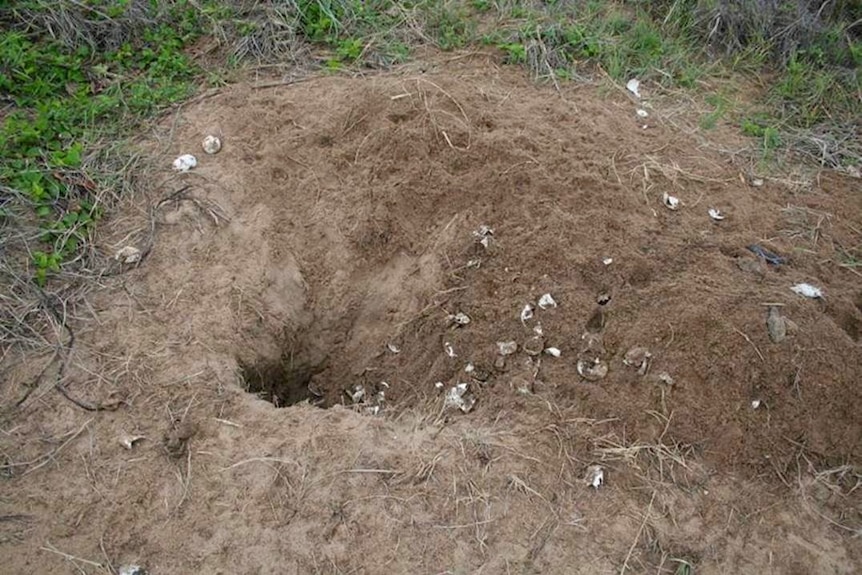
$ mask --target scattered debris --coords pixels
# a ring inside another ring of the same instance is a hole
[[[400,353],[400,348],[394,344],[390,343],[386,345],[388,349],[391,353],[396,354]]]
[[[133,246],[125,246],[116,253],[114,257],[116,260],[121,261],[126,264],[132,264],[140,261],[142,254],[141,250]]]
[[[598,465],[592,465],[587,468],[586,482],[594,488],[597,489],[604,483],[604,471],[602,467]]]
[[[605,325],[606,320],[603,306],[598,306],[587,321],[586,326],[587,331],[593,333],[598,333],[602,331]]]
[[[514,354],[518,348],[518,344],[514,341],[509,341],[507,342],[497,342],[498,352],[500,356],[505,356]]]
[[[637,112],[638,117],[643,118],[647,118],[649,115],[647,111],[643,109],[637,109],[636,114]]]
[[[581,350],[582,353],[597,355],[605,355],[605,350],[603,344],[603,337],[600,333],[588,332],[583,334],[581,338],[584,343]]]
[[[524,307],[521,311],[520,316],[522,323],[524,323],[534,317],[534,309],[532,305],[528,303]]]
[[[480,244],[482,244],[486,249],[490,247],[491,238],[494,234],[493,229],[486,225],[481,225],[478,229],[473,231],[473,236],[477,238]]]
[[[762,187],[764,184],[764,179],[760,178],[754,178],[754,177],[750,179],[750,184],[755,187]]]
[[[510,388],[522,395],[530,395],[533,391],[533,383],[528,379],[524,377],[520,376],[515,376],[510,381]]]
[[[536,335],[542,336],[544,335],[543,328],[541,324],[542,323],[538,323],[534,326],[533,330]]]
[[[606,266],[608,266],[612,264],[614,260],[612,259],[614,258],[607,257],[602,260],[602,263]]]
[[[786,263],[786,259],[756,244],[746,246],[746,248],[753,253],[764,260],[769,264],[778,266]]]
[[[140,435],[122,435],[119,440],[120,444],[128,450],[132,450],[136,443],[146,438]]]
[[[476,402],[476,399],[469,390],[469,384],[465,383],[459,383],[448,390],[444,403],[444,408],[456,408],[465,413],[471,412]]]
[[[147,569],[135,564],[130,565],[124,565],[119,568],[118,575],[148,575]]]
[[[186,172],[197,166],[197,160],[194,155],[189,154],[185,154],[176,158],[173,163],[173,169],[182,172]]]
[[[465,367],[464,371],[469,374],[473,372],[475,370],[475,366],[472,362],[468,362],[466,366]]]
[[[366,396],[366,390],[363,384],[356,384],[349,390],[345,390],[344,392],[350,399],[353,404],[358,404],[363,402]]]
[[[725,217],[719,210],[714,208],[710,208],[708,211],[708,214],[712,220],[717,221],[721,221],[725,219]]]
[[[597,381],[602,379],[608,375],[608,365],[598,357],[592,360],[579,360],[576,367],[579,374],[588,381]]]
[[[476,269],[480,268],[481,264],[481,260],[479,259],[472,259],[467,261],[466,266],[468,268]]]
[[[545,293],[547,294],[542,295],[538,301],[538,306],[543,310],[547,309],[550,307],[557,308],[557,303],[554,299],[550,293]]]
[[[555,347],[549,347],[544,350],[545,354],[558,358],[561,356],[561,350]]]
[[[634,95],[635,97],[640,98],[640,94],[639,89],[640,83],[638,79],[633,78],[628,81],[626,85],[626,89]]]
[[[443,382],[439,381],[434,384],[435,388],[439,390],[442,389],[443,389],[444,385]]]
[[[481,367],[475,368],[470,372],[471,379],[480,383],[485,383],[490,379],[491,375],[489,371]]]
[[[752,401],[751,404],[752,409],[756,410],[760,407],[761,403],[761,400],[757,399],[756,399]]]
[[[597,297],[597,301],[598,305],[603,306],[607,305],[611,300],[611,295],[608,293],[602,293]]]
[[[536,335],[527,339],[523,345],[523,350],[530,356],[537,356],[541,354],[544,349],[544,341],[542,337],[538,335]]]
[[[657,377],[659,382],[668,386],[673,386],[674,382],[673,378],[666,372],[661,372]]]
[[[502,355],[498,355],[495,359],[494,366],[498,371],[505,371],[506,365],[506,357]]]
[[[819,299],[823,298],[823,294],[822,289],[807,283],[801,283],[795,285],[791,287],[791,290],[796,293],[805,297],[813,299]]]
[[[211,135],[207,135],[203,141],[202,146],[203,150],[208,154],[212,155],[218,153],[221,149],[222,146],[221,141],[217,136]]]
[[[770,340],[775,343],[779,343],[786,338],[787,330],[786,318],[781,315],[778,306],[769,306],[766,323]]]
[[[677,211],[680,205],[680,201],[677,197],[670,195],[666,192],[664,192],[662,198],[663,204],[669,209],[673,211]]]
[[[457,357],[457,356],[451,343],[449,342],[444,342],[444,348],[445,352],[450,358],[454,358]]]
[[[471,321],[471,318],[461,311],[457,313],[448,317],[449,321],[453,322],[457,325],[462,326],[468,325]]]
[[[623,361],[624,365],[637,368],[639,374],[643,376],[647,373],[652,355],[648,349],[639,345],[628,350],[625,355]]]

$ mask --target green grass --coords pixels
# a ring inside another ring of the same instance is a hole
[[[183,100],[193,92],[198,71],[181,50],[201,32],[194,6],[177,3],[176,20],[143,30],[139,38],[121,43],[116,49],[104,51],[83,44],[73,49],[25,27],[6,27],[0,34],[0,90],[7,95],[10,108],[0,124],[0,185],[30,206],[38,228],[38,245],[30,249],[34,281],[44,286],[50,274],[57,272],[65,261],[73,260],[103,212],[97,201],[97,190],[108,183],[106,175],[84,171],[85,158],[107,139],[121,138],[142,119],[169,104]],[[94,18],[108,20],[122,16],[123,2],[105,4]],[[26,3],[18,3],[17,9],[27,9]],[[13,214],[0,212],[5,221]],[[41,6],[34,3],[30,8],[39,10]]]

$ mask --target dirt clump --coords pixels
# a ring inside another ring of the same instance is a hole
[[[826,174],[805,194],[770,179],[755,189],[732,159],[673,127],[657,110],[646,130],[624,91],[543,87],[481,54],[434,66],[365,78],[324,77],[278,88],[241,84],[189,104],[145,145],[160,167],[145,209],[130,208],[107,225],[103,244],[153,241],[146,259],[93,298],[91,320],[81,322],[66,389],[94,400],[122,388],[127,405],[89,420],[75,441],[63,444],[81,425],[81,411],[53,394],[25,404],[3,440],[8,487],[0,514],[27,510],[39,519],[36,527],[4,522],[3,546],[22,573],[37,565],[93,570],[109,560],[145,563],[152,574],[211,569],[265,573],[468,573],[672,572],[683,564],[708,574],[771,567],[786,573],[855,572],[862,558],[853,537],[862,524],[858,482],[862,426],[859,276],[836,251],[859,240],[862,198],[842,176]],[[215,132],[224,146],[186,174],[170,174],[170,162]],[[165,439],[164,446],[137,444],[130,453],[108,449],[110,438],[131,432]],[[813,243],[786,206],[829,214]],[[464,382],[477,403],[464,411],[445,409],[448,390]],[[767,303],[798,327],[770,340]],[[823,287],[824,300],[804,299],[789,289],[803,280]],[[755,243],[788,258],[782,265],[769,265],[745,247]],[[676,211],[662,205],[665,193],[681,200]],[[41,549],[49,538],[56,549],[86,562]],[[603,485],[592,484],[596,464],[603,470]],[[719,208],[725,220],[711,220],[707,209]]]

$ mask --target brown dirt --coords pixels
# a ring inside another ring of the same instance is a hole
[[[44,385],[2,421],[3,492],[0,502],[0,549],[8,572],[103,572],[137,561],[154,573],[671,573],[687,562],[699,573],[853,573],[862,568],[860,475],[862,283],[857,269],[839,264],[860,245],[862,202],[857,183],[826,172],[804,190],[774,178],[755,188],[732,158],[664,122],[658,109],[644,122],[622,90],[568,87],[561,93],[531,84],[521,73],[475,54],[367,78],[326,77],[278,87],[238,85],[188,104],[142,145],[158,162],[150,197],[133,198],[105,226],[101,247],[109,254],[130,243],[152,248],[140,266],[107,282],[72,324],[77,338],[63,379],[70,396],[105,409],[87,413]],[[537,323],[562,356],[531,360],[520,350],[499,367],[496,341],[527,341]],[[49,357],[27,358],[6,371],[3,402],[10,406]],[[776,302],[798,328],[777,344],[767,337],[765,302]],[[478,402],[469,414],[444,409],[445,390],[467,381]],[[606,379],[589,383],[578,375],[576,361],[598,356],[610,367]],[[271,400],[273,385],[290,387],[274,401],[309,400],[280,410],[242,390],[242,376]],[[654,356],[645,377],[622,361],[634,346],[646,346]],[[521,323],[519,311],[548,291],[560,305]],[[766,266],[745,249],[754,242],[789,258],[786,266]],[[200,167],[183,176],[169,173],[173,156],[196,152]],[[823,287],[825,300],[805,300],[788,289],[803,280]],[[205,134],[220,133],[225,148],[213,157],[197,152]],[[606,483],[596,491],[583,480],[591,464],[604,466]],[[495,230],[487,250],[472,233],[483,224]],[[360,383],[368,401],[354,406],[344,392]],[[674,213],[660,203],[664,191],[682,199]],[[128,434],[145,436],[128,451],[118,441]],[[459,311],[473,320],[460,328],[447,319]],[[728,215],[720,224],[706,216],[712,206]],[[386,395],[377,416],[370,407],[379,391]]]

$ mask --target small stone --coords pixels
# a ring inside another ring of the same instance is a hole
[[[786,320],[780,313],[779,308],[775,306],[769,306],[766,324],[770,340],[775,343],[779,343],[786,338],[787,330]]]

